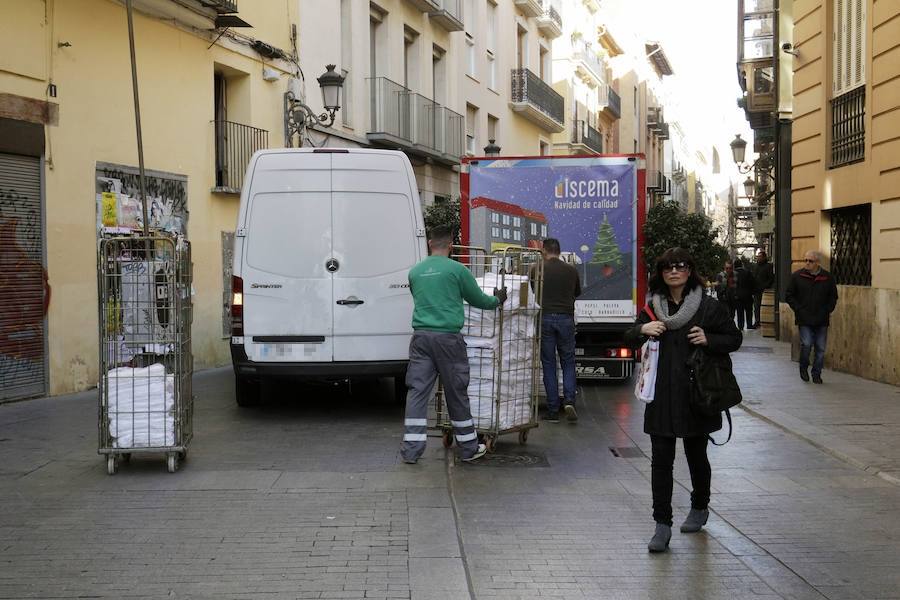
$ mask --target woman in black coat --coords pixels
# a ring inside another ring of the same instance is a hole
[[[694,413],[690,406],[690,375],[686,362],[693,349],[698,345],[713,353],[731,353],[740,347],[743,338],[724,305],[704,294],[701,280],[696,273],[694,260],[686,250],[676,248],[666,251],[656,262],[655,274],[650,281],[651,296],[634,325],[626,334],[626,342],[637,349],[650,337],[657,337],[660,343],[654,400],[645,406],[644,431],[652,437],[652,469],[653,515],[658,527],[648,547],[651,552],[661,552],[667,550],[671,534],[672,516],[673,465],[677,438],[682,438],[692,480],[691,510],[680,530],[685,533],[698,532],[707,521],[711,479],[711,470],[707,456],[708,435],[722,428],[722,416],[709,417]]]

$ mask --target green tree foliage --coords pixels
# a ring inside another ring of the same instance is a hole
[[[454,243],[459,245],[461,224],[460,215],[460,201],[457,199],[453,200],[436,202],[424,210],[424,217],[426,228],[430,230],[435,227],[442,226],[450,227],[454,234]]]
[[[710,218],[702,214],[684,212],[676,202],[664,201],[652,207],[649,211],[643,230],[645,241],[643,252],[648,269],[652,274],[656,259],[669,248],[680,247],[689,251],[694,258],[700,275],[708,279],[713,279],[724,267],[724,263],[728,256],[728,249],[716,241],[718,233]]]
[[[601,264],[613,266],[620,266],[622,261],[622,256],[617,243],[614,230],[609,222],[606,214],[604,214],[604,219],[600,226],[597,239],[594,246],[592,258],[590,262],[596,264]]]

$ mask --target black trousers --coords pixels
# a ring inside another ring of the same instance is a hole
[[[673,521],[672,503],[673,485],[673,468],[677,438],[651,435],[652,453],[651,481],[653,500],[653,517],[656,522],[671,526]],[[692,508],[702,510],[707,508],[710,501],[711,469],[707,456],[707,436],[683,438],[683,445],[689,468],[692,482],[691,503]]]
[[[737,321],[738,329],[744,330],[745,326],[745,319],[747,329],[754,327],[753,318],[753,299],[751,298],[746,300],[737,300],[736,303]]]

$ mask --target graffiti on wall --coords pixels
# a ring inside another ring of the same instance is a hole
[[[43,266],[40,205],[35,199],[24,196],[13,190],[0,188],[0,383],[0,399],[20,395],[21,390],[13,390],[29,383],[43,384],[44,334],[44,320],[50,300],[50,289],[47,273]]]
[[[140,198],[139,170],[134,167],[102,163],[98,163],[96,170],[96,187],[98,226],[122,226],[134,229],[141,228],[143,219]],[[163,230],[186,235],[188,219],[187,196],[187,177],[182,175],[145,170],[145,190],[149,223],[151,229]]]

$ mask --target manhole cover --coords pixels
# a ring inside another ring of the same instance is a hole
[[[741,352],[756,353],[772,353],[773,349],[769,347],[744,346],[743,346],[737,351]]]
[[[645,456],[639,447],[632,446],[630,447],[609,447],[610,452],[615,456],[623,458],[640,458]]]
[[[502,453],[496,452],[487,454],[482,458],[472,463],[472,465],[492,467],[549,467],[550,465],[544,453],[522,451],[514,453]]]

